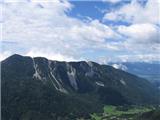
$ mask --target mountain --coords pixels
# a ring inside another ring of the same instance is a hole
[[[91,113],[97,112],[101,112],[104,105],[125,105],[130,104],[134,105],[159,104],[160,93],[158,89],[154,87],[151,83],[144,79],[138,77],[129,73],[119,70],[107,65],[101,65],[94,62],[87,62],[83,61],[77,62],[66,62],[52,61],[42,57],[37,57],[33,58],[25,56],[21,56],[16,54],[1,62],[1,73],[2,81],[1,79],[2,101],[2,119],[5,120],[53,120],[53,119],[60,120],[75,120],[75,118],[80,117],[88,118]]]
[[[160,63],[158,62],[154,62],[150,63],[146,62],[123,62],[119,63],[110,63],[108,64],[114,67],[114,68],[123,70],[132,74],[134,74],[140,77],[144,78],[148,80],[158,87],[160,88]]]
[[[151,63],[143,62],[123,62],[121,63],[109,63],[109,64],[118,69],[121,69],[130,73],[137,75],[146,79],[154,81],[155,80],[160,80],[160,63],[156,62]]]

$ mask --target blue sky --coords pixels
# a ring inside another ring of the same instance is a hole
[[[86,18],[89,17],[93,19],[97,19],[101,21],[102,22],[103,17],[107,11],[109,11],[113,9],[118,8],[124,4],[126,3],[130,3],[130,1],[125,1],[119,2],[114,4],[110,2],[106,2],[98,0],[94,1],[71,1],[71,5],[72,3],[74,7],[73,8],[71,11],[71,12],[68,13],[68,15],[79,18],[80,19],[84,19],[86,16]],[[112,24],[113,22],[114,21],[109,22]]]
[[[107,64],[108,62],[131,61],[131,62],[138,61],[144,61],[148,62],[160,60],[160,39],[159,41],[160,29],[159,27],[160,23],[160,11],[159,13],[160,0],[109,0],[85,1],[69,0],[71,1],[63,0],[28,0],[6,0],[0,3],[0,6],[2,11],[1,20],[2,32],[1,46],[2,46],[0,58],[1,60],[15,53],[34,57],[39,56],[46,57],[53,60],[68,61],[74,61],[85,60],[94,61]]]

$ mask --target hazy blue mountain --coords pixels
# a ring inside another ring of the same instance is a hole
[[[107,65],[101,65],[94,62],[87,62],[83,61],[77,62],[66,62],[52,61],[45,58],[39,57],[34,58],[17,55],[14,55],[1,62],[2,72],[2,82],[1,80],[2,88],[2,116],[3,120],[24,120],[28,119],[39,120],[51,120],[55,119],[64,120],[75,120],[76,117],[89,117],[89,114],[96,112],[101,112],[103,105],[109,104],[110,105],[116,105],[137,104],[141,105],[150,104],[158,104],[160,96],[159,94],[159,90],[148,81],[123,71],[119,70]]]
[[[143,62],[124,62],[120,63],[110,63],[110,65],[114,66],[116,68],[121,69],[130,73],[137,75],[141,77],[143,77],[150,80],[160,80],[160,63],[156,62],[151,63]]]
[[[123,70],[132,74],[134,74],[138,76],[146,79],[153,83],[158,87],[160,87],[160,62],[154,62],[150,63],[146,62],[124,62],[120,63],[108,63],[115,68]]]

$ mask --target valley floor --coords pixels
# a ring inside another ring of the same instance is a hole
[[[113,106],[109,105],[104,107],[104,112],[102,113],[98,113],[100,114],[95,113],[91,115],[91,119],[88,120],[160,120],[160,108],[151,106],[146,106],[148,107],[144,106]],[[86,120],[84,119],[76,119],[79,120]]]

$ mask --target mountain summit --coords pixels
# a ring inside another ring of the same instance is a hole
[[[74,116],[88,116],[90,113],[99,111],[106,104],[115,105],[138,104],[158,104],[159,100],[159,91],[151,83],[146,80],[118,69],[114,69],[113,67],[106,65],[101,65],[91,61],[87,62],[83,61],[77,62],[62,62],[49,60],[45,58],[41,57],[37,57],[33,58],[24,56],[21,56],[16,54],[8,58],[1,62],[2,70],[2,117],[5,120],[11,120],[35,118],[34,120],[44,120],[56,119],[60,116],[72,116],[74,119]]]

